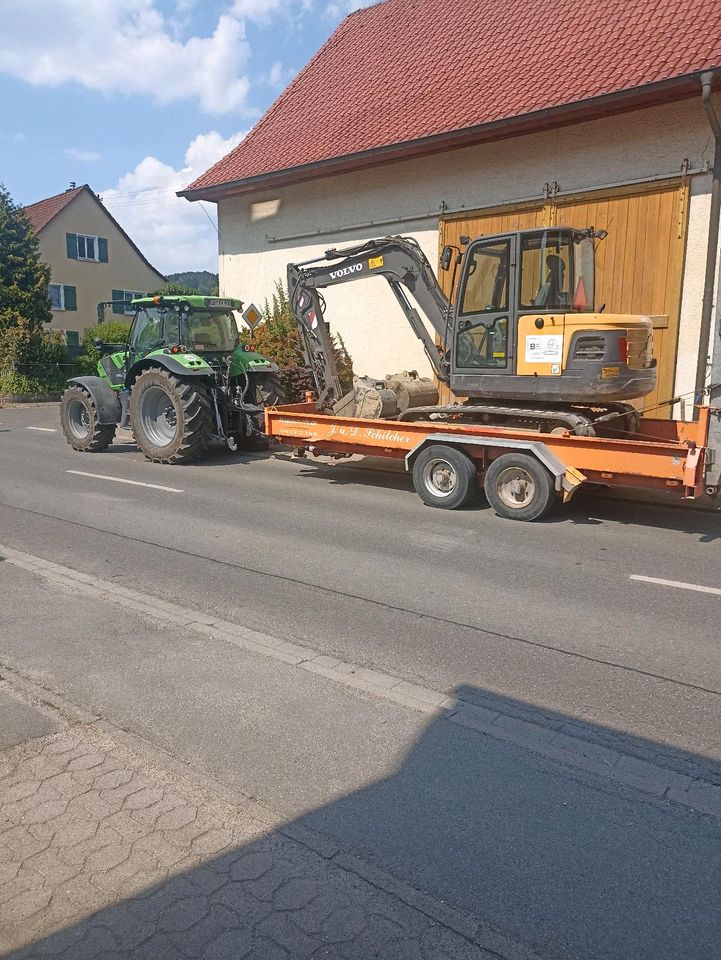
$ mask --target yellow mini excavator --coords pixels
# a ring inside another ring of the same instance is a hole
[[[607,234],[601,231],[554,227],[462,240],[462,248],[446,247],[440,257],[440,269],[453,271],[451,301],[446,297],[417,241],[409,237],[387,236],[342,249],[329,249],[323,257],[287,266],[290,302],[317,384],[319,409],[348,415],[406,419],[455,419],[585,435],[636,432],[639,414],[628,401],[647,395],[656,385],[656,368],[652,353],[652,325],[649,317],[606,314],[594,306],[594,245]],[[411,327],[421,341],[438,380],[464,401],[439,405],[436,383],[413,373],[395,374],[381,382],[358,376],[350,393],[343,393],[338,377],[330,335],[324,321],[322,288],[378,275],[387,281]],[[436,335],[432,335],[407,294],[411,294]]]

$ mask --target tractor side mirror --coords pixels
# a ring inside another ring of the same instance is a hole
[[[98,323],[102,323],[105,319],[105,302],[100,302],[97,306],[97,313]]]
[[[443,249],[441,254],[439,263],[440,267],[443,271],[449,271],[453,257],[453,249],[450,245],[446,245]]]

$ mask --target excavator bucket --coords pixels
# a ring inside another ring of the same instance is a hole
[[[370,419],[381,419],[394,418],[409,408],[437,404],[439,396],[435,383],[429,378],[419,377],[416,371],[404,372],[386,376],[385,380],[380,381],[369,377],[354,377],[352,389],[333,405],[334,415]]]

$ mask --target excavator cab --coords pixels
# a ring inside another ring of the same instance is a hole
[[[606,236],[604,231],[547,228],[483,237],[469,243],[464,254],[453,313],[453,330],[450,345],[450,388],[458,395],[544,401],[556,398],[573,403],[623,400],[643,396],[655,387],[656,371],[651,356],[651,325],[648,318],[594,313],[594,242]]]

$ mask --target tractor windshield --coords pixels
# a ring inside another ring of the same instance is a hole
[[[548,311],[555,310],[584,312],[593,311],[594,293],[594,258],[593,237],[583,236],[571,230],[550,230],[535,232],[521,237],[520,308]]]
[[[202,352],[232,352],[238,344],[238,328],[232,313],[223,311],[194,309],[185,303],[142,307],[137,313],[133,327],[132,338],[133,345],[138,352],[145,352],[156,347],[182,344],[195,351]]]

